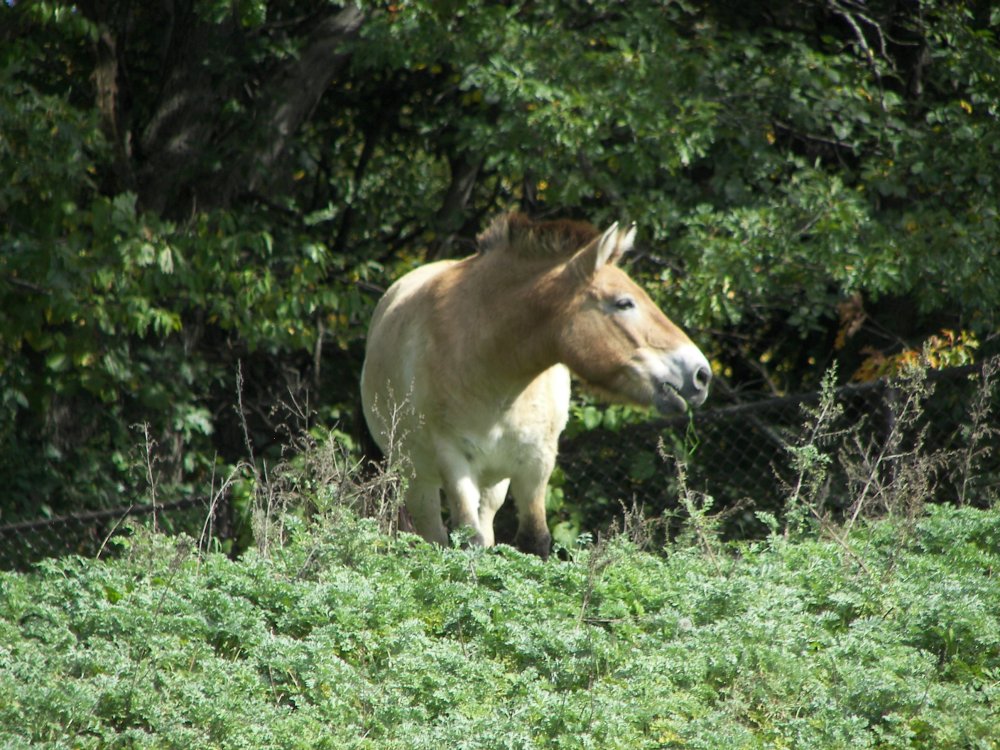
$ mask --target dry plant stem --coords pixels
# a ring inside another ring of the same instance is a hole
[[[994,356],[983,363],[980,375],[979,384],[969,412],[970,421],[966,446],[961,458],[961,483],[959,491],[959,504],[964,505],[968,503],[970,485],[980,461],[990,456],[994,450],[993,446],[996,436],[1000,435],[1000,429],[994,426],[991,417],[993,398],[997,377],[1000,372],[1000,356]]]
[[[831,539],[863,570],[866,575],[871,576],[871,572],[861,556],[854,551],[849,542],[849,528],[845,528],[842,532],[838,531],[837,526],[831,522],[828,518],[821,515],[816,508],[811,506],[810,510],[813,516],[820,525],[820,529],[827,537]]]
[[[923,403],[930,393],[926,383],[926,370],[920,369],[912,372],[890,388],[889,395],[902,396],[902,402],[897,398],[888,398],[889,407],[888,432],[879,443],[864,445],[856,434],[854,444],[858,458],[845,453],[840,456],[854,490],[851,494],[856,498],[850,515],[845,524],[845,535],[849,535],[855,523],[878,502],[884,511],[893,514],[903,509],[906,516],[912,517],[930,493],[934,475],[947,458],[942,452],[925,455],[926,427],[917,431],[911,448],[903,449],[904,439],[916,426],[923,413]]]
[[[293,424],[281,426],[289,438],[278,463],[254,459],[249,431],[242,407],[242,398],[238,392],[239,413],[249,459],[241,463],[216,492],[213,505],[221,498],[238,476],[249,476],[253,483],[251,523],[256,546],[261,556],[267,556],[286,541],[286,510],[292,507],[299,509],[313,521],[320,520],[325,512],[340,507],[348,508],[359,515],[376,519],[381,532],[394,537],[398,531],[398,516],[407,474],[399,456],[399,426],[405,405],[395,407],[386,422],[390,427],[385,460],[366,467],[351,454],[332,428],[327,438],[318,441],[309,431],[310,415],[308,408],[291,393],[291,403],[284,405]],[[238,391],[242,385],[242,375],[237,374]],[[303,569],[311,564],[308,559]]]
[[[172,592],[173,582],[184,561],[189,557],[191,541],[187,538],[182,536],[177,538],[175,548],[175,554],[169,565],[165,582],[151,618],[156,621],[161,612],[168,594]],[[149,652],[137,659],[133,669],[132,680],[126,698],[130,708],[139,679],[151,669],[155,669],[155,665],[149,658]]]
[[[382,461],[372,463],[373,474],[357,488],[357,493],[361,500],[361,510],[364,515],[376,518],[383,531],[393,536],[397,535],[399,528],[399,518],[403,503],[403,498],[410,470],[401,447],[408,436],[401,426],[409,406],[409,395],[400,402],[393,399],[384,422],[387,426],[386,444]],[[377,402],[372,407],[378,411],[382,408]]]
[[[154,533],[158,530],[157,511],[157,479],[154,470],[154,463],[158,460],[155,456],[156,441],[151,437],[148,423],[144,422],[140,425],[136,425],[135,427],[142,430],[143,438],[143,458],[147,484],[149,488],[152,508],[152,524]]]
[[[789,447],[798,469],[795,485],[791,488],[787,508],[792,509],[805,506],[810,516],[818,523],[821,533],[834,541],[867,575],[872,574],[862,559],[849,544],[849,527],[840,530],[822,510],[817,500],[821,488],[827,478],[830,459],[829,455],[820,453],[816,447],[837,438],[841,438],[852,431],[831,429],[831,425],[843,415],[843,407],[836,399],[834,390],[835,370],[831,370],[824,377],[819,407],[817,411],[811,413],[806,423],[808,434],[804,443],[797,450]],[[789,538],[791,530],[790,524],[786,522],[784,537]]]
[[[691,520],[692,527],[703,553],[707,555],[718,572],[722,570],[714,546],[715,537],[709,531],[706,523],[707,515],[705,508],[698,506],[698,501],[695,493],[691,491],[687,482],[687,466],[684,461],[678,460],[677,465],[678,480],[681,488],[681,501]]]
[[[612,555],[609,545],[609,539],[597,539],[590,552],[587,567],[587,580],[577,621],[577,628],[581,627],[586,619],[586,614],[596,585],[604,571],[612,563]]]
[[[712,563],[716,570],[721,573],[722,568],[716,551],[718,516],[709,513],[713,500],[710,496],[695,492],[690,487],[687,480],[687,464],[684,459],[668,454],[661,438],[658,443],[658,453],[663,460],[674,460],[679,492],[679,502],[688,515],[687,527],[701,550]]]
[[[242,360],[238,361],[236,380],[237,402],[237,408],[246,448],[249,459],[253,464],[254,452],[246,417],[246,412],[243,401],[244,376],[242,370]]]
[[[273,519],[281,517],[274,513],[277,506],[275,499],[275,488],[269,480],[266,460],[261,462],[261,467],[257,467],[243,400],[244,379],[241,360],[238,364],[236,381],[237,389],[237,410],[248,456],[248,460],[244,465],[250,473],[254,484],[254,506],[251,513],[252,530],[259,553],[266,558],[274,532],[272,528]],[[282,532],[280,519],[277,535],[280,538]]]
[[[158,477],[153,466],[160,460],[155,454],[157,444],[150,434],[149,423],[133,424],[132,429],[141,430],[143,437],[141,449],[143,453],[143,466],[147,485],[149,489],[152,510],[153,532],[157,533],[157,493]],[[126,511],[115,523],[105,536],[96,554],[97,559],[101,558],[108,543],[121,526],[128,518],[135,504],[131,503]]]
[[[622,512],[620,527],[617,523],[612,526],[613,533],[623,535],[640,550],[649,550],[664,527],[664,517],[646,518],[643,505],[633,497],[631,504],[627,505],[624,501],[619,501]]]
[[[135,504],[130,504],[127,510],[115,522],[111,528],[104,537],[100,546],[95,556],[96,559],[101,559],[109,541],[118,531],[121,526],[128,518]]]
[[[256,477],[254,494],[255,500],[252,518],[254,535],[259,553],[266,558],[269,553],[272,540],[280,540],[282,536],[282,526],[281,515],[275,511],[280,505],[277,496],[277,488],[270,480],[266,461],[262,461],[261,468],[255,471]],[[277,528],[273,525],[277,519]]]
[[[228,474],[216,490],[215,485],[216,479],[214,468],[211,483],[212,491],[208,511],[199,540],[199,548],[204,552],[208,552],[210,543],[214,535],[214,520],[219,506],[236,480],[248,468],[245,462],[239,462]]]

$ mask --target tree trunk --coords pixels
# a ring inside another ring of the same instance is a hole
[[[482,165],[482,159],[465,153],[461,153],[450,157],[451,180],[441,207],[434,218],[438,239],[428,252],[428,261],[450,256],[458,235],[468,219],[468,205]]]
[[[182,217],[194,210],[226,206],[241,193],[267,190],[294,135],[311,115],[322,96],[350,59],[344,45],[360,30],[365,14],[354,5],[330,11],[318,21],[303,43],[298,55],[273,70],[261,84],[254,83],[255,71],[240,69],[240,75],[222,79],[211,63],[214,55],[240,46],[242,30],[233,21],[209,25],[190,13],[175,19],[175,42],[171,45],[162,95],[140,138],[143,160],[138,182],[142,206],[171,217]],[[238,127],[223,115],[226,102],[237,98],[248,108]]]

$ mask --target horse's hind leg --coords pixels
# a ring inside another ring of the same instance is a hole
[[[425,539],[448,547],[449,539],[447,530],[442,519],[441,510],[440,489],[437,484],[412,479],[408,486],[405,495],[405,504],[417,533]]]
[[[545,497],[548,480],[554,466],[554,461],[524,466],[520,475],[512,478],[512,491],[518,514],[518,529],[515,540],[516,546],[522,551],[535,554],[546,560],[550,554],[551,538],[547,524],[545,508]]]

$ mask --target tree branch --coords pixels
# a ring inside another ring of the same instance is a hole
[[[218,25],[202,23],[189,8],[182,8],[171,14],[171,36],[169,48],[165,52],[163,83],[157,106],[138,139],[141,155],[146,158],[138,173],[138,185],[140,201],[144,207],[162,214],[182,214],[194,201],[192,181],[197,180],[200,164],[212,142],[219,108],[232,85],[220,87],[219,82],[212,80],[212,70],[206,59],[224,47],[233,30],[229,22]]]
[[[115,187],[116,192],[135,189],[135,179],[131,162],[131,144],[128,130],[123,124],[126,115],[122,110],[123,99],[127,100],[127,90],[123,98],[122,85],[124,77],[124,62],[119,54],[118,39],[119,30],[114,21],[112,4],[98,0],[84,0],[78,4],[82,14],[96,26],[99,32],[93,44],[95,62],[92,76],[95,92],[95,104],[100,117],[101,129],[114,150],[113,169],[117,183]]]
[[[361,182],[368,165],[374,153],[380,130],[376,127],[365,134],[361,152],[354,169],[351,190],[355,197],[358,193]],[[333,244],[333,251],[338,254],[345,252],[354,218],[354,203],[349,201],[344,210]]]

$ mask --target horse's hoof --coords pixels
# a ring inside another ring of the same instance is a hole
[[[515,544],[519,550],[528,554],[533,554],[539,557],[543,560],[547,560],[551,551],[551,535],[547,532],[543,535],[518,533],[515,539]]]

